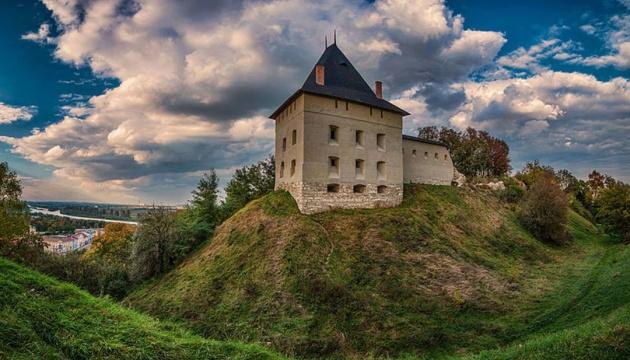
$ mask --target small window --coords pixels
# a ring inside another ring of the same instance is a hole
[[[428,157],[428,152],[424,152],[424,158],[427,159]]]
[[[298,131],[294,130],[292,132],[292,145],[295,145],[297,142],[297,132]]]
[[[444,160],[447,160],[448,159],[448,155],[446,154],[444,154]]]
[[[412,151],[412,156],[415,157],[416,157],[416,151],[414,148]]]
[[[286,151],[286,138],[283,138],[282,143],[282,150],[283,152]]]
[[[284,169],[285,165],[284,162],[281,162],[280,166],[280,170],[279,177],[282,178],[283,178],[284,174]]]
[[[364,142],[364,132],[360,130],[356,130],[355,135],[355,142],[357,146],[363,146]]]
[[[338,108],[338,100],[334,100],[335,106],[335,108]]]
[[[331,157],[333,156],[329,157],[329,175],[332,176],[339,176],[339,158],[337,157]]]
[[[370,116],[373,116],[373,108],[371,107],[369,108],[370,114]]]
[[[295,159],[291,161],[290,176],[294,176],[295,172],[296,165],[296,161]]]
[[[387,189],[387,186],[383,185],[381,185],[377,187],[377,193],[381,194],[386,193]]]
[[[364,175],[364,160],[360,159],[356,159],[358,160],[355,160],[355,176],[358,177],[363,177]]]
[[[436,153],[434,155],[435,160],[436,159],[438,159],[438,155],[440,154]]]
[[[385,150],[385,134],[377,134],[377,146],[378,150]]]
[[[329,128],[329,142],[333,143],[337,143],[338,139],[338,127],[336,126],[331,125]]]
[[[338,193],[339,191],[339,184],[328,184],[327,187],[327,192],[330,193]]]
[[[383,110],[380,110],[380,118],[383,118]]]
[[[381,180],[386,178],[386,165],[384,161],[380,161],[378,162],[377,163],[377,175],[378,179],[382,179]]]
[[[350,110],[349,109],[349,103],[346,101],[345,103],[346,111]]]
[[[358,184],[353,186],[353,193],[365,193],[366,191],[366,186],[362,184]]]
[[[293,109],[296,110],[296,102],[294,102],[293,105]]]

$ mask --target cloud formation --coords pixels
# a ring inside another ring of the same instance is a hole
[[[27,121],[31,120],[33,116],[37,113],[37,108],[34,106],[13,106],[0,102],[0,124],[6,124],[21,120],[23,121]]]
[[[596,128],[603,120],[615,122],[627,118],[628,84],[623,78],[603,82],[583,74],[554,72],[539,63],[543,59],[570,60],[574,44],[553,38],[495,59],[507,38],[500,32],[465,29],[464,17],[452,13],[442,0],[383,0],[370,4],[338,0],[234,1],[215,1],[210,7],[207,1],[141,0],[42,0],[53,15],[59,33],[52,36],[46,23],[35,33],[24,34],[23,39],[54,44],[56,58],[71,65],[90,67],[97,76],[116,78],[120,84],[97,96],[64,105],[62,120],[22,138],[0,137],[17,153],[34,162],[55,167],[53,183],[71,184],[89,194],[106,194],[110,201],[139,202],[184,199],[199,172],[210,168],[229,169],[260,159],[273,150],[274,123],[265,117],[301,84],[323,49],[323,35],[337,27],[339,45],[370,83],[383,79],[387,97],[414,114],[406,120],[406,131],[425,125],[477,126],[512,136],[536,136],[544,132],[571,138],[571,144],[601,144],[603,133],[587,138],[565,130],[561,124],[579,124],[585,129]],[[471,74],[489,68],[495,72],[488,81],[471,82]],[[523,70],[535,75],[526,79],[515,79],[515,72]]]

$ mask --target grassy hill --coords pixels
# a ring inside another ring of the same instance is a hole
[[[4,259],[0,258],[0,359],[280,359],[281,357],[259,346],[229,342],[209,341],[171,324],[159,322],[147,316],[121,307],[106,299],[97,299],[73,286],[57,281]]]
[[[622,349],[612,353],[617,355],[628,347],[625,324],[609,317],[624,311],[630,297],[630,291],[622,291],[604,303],[596,291],[611,267],[601,260],[620,253],[620,248],[607,244],[594,227],[576,214],[571,214],[571,233],[577,241],[574,246],[560,248],[546,245],[531,237],[517,222],[513,210],[493,194],[439,186],[406,187],[404,204],[398,208],[366,210],[342,210],[309,216],[300,214],[290,196],[284,192],[277,192],[251,203],[224,223],[209,242],[180,267],[131,294],[126,300],[129,305],[162,318],[181,322],[199,334],[213,338],[261,342],[287,354],[308,357],[376,357],[399,356],[442,357],[461,356],[512,344],[497,353],[480,353],[480,358],[493,358],[522,353],[524,348],[543,349],[550,341],[556,346],[567,337],[596,341],[591,335],[603,326],[612,331],[610,339],[620,338]],[[617,286],[620,276],[613,272],[610,285]],[[609,298],[602,287],[601,296]]]

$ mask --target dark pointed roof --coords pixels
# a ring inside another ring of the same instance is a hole
[[[377,98],[371,88],[365,81],[343,53],[334,43],[326,48],[316,65],[323,65],[325,70],[325,76],[324,85],[318,85],[315,81],[315,65],[303,85],[273,113],[270,117],[275,118],[281,111],[286,106],[302,93],[308,93],[351,101],[386,110],[398,113],[404,116],[410,114],[385,100]]]

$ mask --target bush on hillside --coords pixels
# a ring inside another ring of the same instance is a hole
[[[512,203],[516,203],[521,200],[523,196],[525,191],[519,185],[515,180],[509,177],[502,178],[502,180],[505,186],[505,189],[501,191],[500,196],[504,201]]]
[[[570,239],[567,231],[568,211],[568,203],[566,194],[562,191],[555,178],[549,174],[544,173],[538,176],[524,196],[520,204],[520,208],[519,217],[524,226],[535,236],[540,240],[557,244],[564,244]]]
[[[630,185],[625,184],[618,182],[601,190],[599,194],[596,218],[605,227],[607,232],[620,239],[625,242],[630,242]]]

